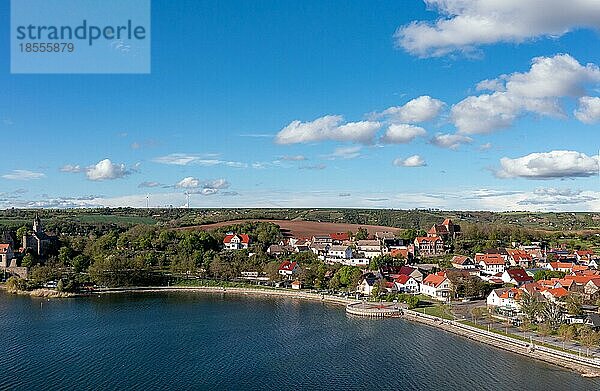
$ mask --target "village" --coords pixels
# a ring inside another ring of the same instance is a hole
[[[364,302],[393,302],[446,319],[461,320],[506,332],[519,333],[533,340],[541,336],[543,341],[551,334],[555,335],[555,343],[564,347],[568,340],[579,340],[572,348],[582,347],[585,332],[589,334],[588,350],[598,345],[600,289],[600,256],[593,251],[568,249],[566,245],[551,247],[544,242],[513,243],[509,246],[491,248],[471,254],[456,254],[452,246],[463,234],[459,225],[448,218],[410,239],[399,230],[343,232],[317,234],[307,237],[296,235],[279,236],[277,226],[263,225],[276,233],[263,243],[255,243],[256,232],[227,231],[223,233],[202,234],[203,238],[223,240],[212,244],[219,252],[207,268],[191,265],[181,270],[173,258],[170,270],[160,270],[161,275],[171,281],[179,275],[179,285],[198,284],[244,284],[285,290],[341,296],[346,299]],[[37,215],[29,228],[19,230],[16,235],[5,234],[0,245],[0,266],[5,282],[13,275],[30,290],[34,288],[88,290],[136,283],[94,278],[77,264],[83,254],[75,256],[74,250],[60,245],[60,238],[46,231]],[[115,273],[114,266],[102,265],[103,253],[98,259],[100,277]],[[117,240],[115,251],[122,254],[127,252],[127,246]],[[314,277],[315,267],[322,271],[322,281],[317,284]],[[148,243],[150,253],[160,252],[158,245]],[[78,283],[73,281],[73,270],[80,270]],[[171,238],[174,244],[186,240],[184,236]],[[126,275],[132,274],[130,266],[122,266]],[[70,257],[53,268],[48,265]],[[556,339],[564,334],[562,344]],[[136,285],[147,285],[151,282],[143,282]],[[185,233],[194,237],[199,233]],[[275,269],[267,270],[272,263]]]
[[[511,248],[494,248],[472,254],[452,255],[449,267],[441,267],[439,262],[427,262],[449,254],[447,244],[461,234],[460,226],[447,219],[440,224],[434,224],[425,236],[418,236],[412,241],[399,238],[393,232],[375,232],[366,239],[356,239],[349,233],[332,233],[303,238],[291,237],[269,247],[267,253],[282,260],[278,270],[283,280],[276,284],[300,291],[305,286],[299,273],[303,264],[284,259],[294,253],[311,252],[326,264],[338,264],[360,268],[362,275],[354,291],[344,294],[355,299],[376,301],[405,299],[407,295],[445,304],[456,310],[447,312],[447,316],[484,322],[484,318],[499,322],[497,327],[507,329],[527,326],[529,331],[543,328],[549,323],[556,333],[561,325],[582,325],[597,331],[600,327],[600,317],[597,304],[600,298],[600,257],[591,250],[569,250],[565,247],[549,248],[539,241],[526,244],[514,243]],[[251,242],[248,235],[231,233],[224,238],[224,247],[232,250],[247,249]],[[270,279],[257,273],[245,272],[241,278],[265,283]]]

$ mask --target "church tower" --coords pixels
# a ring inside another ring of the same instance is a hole
[[[42,233],[43,231],[41,221],[38,215],[36,213],[33,223],[33,232],[36,233]]]

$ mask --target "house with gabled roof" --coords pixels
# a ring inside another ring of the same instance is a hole
[[[548,289],[541,292],[542,295],[548,300],[554,302],[558,301],[564,298],[569,295],[569,292],[564,288],[560,287],[558,288]]]
[[[549,262],[545,264],[545,266],[548,270],[555,271],[559,271],[567,273],[571,273],[575,264],[571,262]]]
[[[365,275],[357,287],[356,292],[366,296],[370,296],[372,292],[374,287],[378,280],[372,273]]]
[[[228,250],[235,250],[248,249],[249,245],[251,242],[250,236],[246,234],[242,234],[228,233],[223,240],[224,247]]]
[[[281,263],[278,269],[278,274],[279,274],[291,280],[293,276],[298,273],[298,263],[296,262],[292,262],[288,260],[286,260]]]
[[[1,244],[0,245],[0,267],[5,268],[9,267],[11,266],[11,262],[14,257],[14,253],[12,247],[9,243],[3,243]]]
[[[395,276],[394,281],[396,287],[396,291],[406,293],[415,294],[419,293],[420,289],[420,285],[418,281],[413,277],[409,275],[402,274]]]
[[[439,272],[437,273],[428,275],[423,281],[420,286],[420,292],[437,300],[445,301],[450,299],[452,294],[452,284],[445,272]]]
[[[518,287],[524,284],[533,282],[535,280],[530,276],[528,275],[524,268],[516,267],[512,267],[505,270],[502,275],[502,279],[504,283],[516,285]]]
[[[492,274],[503,273],[506,267],[506,263],[504,258],[499,254],[489,254],[477,253],[475,257],[476,262],[482,270],[488,273]]]
[[[342,245],[334,245],[329,248],[329,250],[327,254],[328,258],[341,259],[351,259],[353,255],[353,254],[352,250],[350,246]]]
[[[337,233],[333,233],[329,235],[332,240],[332,243],[337,245],[341,245],[350,240],[350,236],[348,232],[341,232]]]
[[[489,306],[498,308],[501,311],[505,313],[517,312],[521,310],[520,309],[519,300],[522,294],[522,290],[515,288],[499,288],[493,290],[488,296],[486,300],[487,305]]]
[[[382,255],[382,250],[380,242],[377,240],[358,240],[356,243],[357,251],[364,254],[364,257],[370,259],[374,258],[374,257]]]
[[[578,262],[586,263],[586,264],[595,257],[595,255],[594,251],[590,250],[578,250],[574,252],[574,254]]]
[[[515,266],[519,267],[528,268],[533,265],[533,259],[531,255],[527,251],[515,249],[506,249],[508,256],[508,260],[511,266]]]
[[[454,268],[461,269],[475,269],[476,265],[474,261],[471,257],[460,255],[456,255],[452,258],[451,263]]]

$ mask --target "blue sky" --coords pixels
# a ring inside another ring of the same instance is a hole
[[[0,55],[0,128],[6,144],[0,166],[0,207],[145,206],[147,193],[152,206],[183,205],[188,191],[193,207],[354,207],[600,211],[600,180],[598,173],[600,102],[600,52],[600,5],[595,0],[575,0],[568,10],[559,0],[544,0],[541,9],[532,2],[479,0],[343,2],[295,1],[153,1],[152,6],[152,74],[128,75],[107,74],[26,75],[10,74],[10,58]],[[9,3],[0,3],[1,51],[9,53]]]

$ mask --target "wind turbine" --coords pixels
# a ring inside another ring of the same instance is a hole
[[[190,193],[187,191],[184,192],[184,193],[186,197],[186,208],[189,209],[190,207]]]
[[[146,198],[146,208],[149,209],[149,193],[147,193]]]

